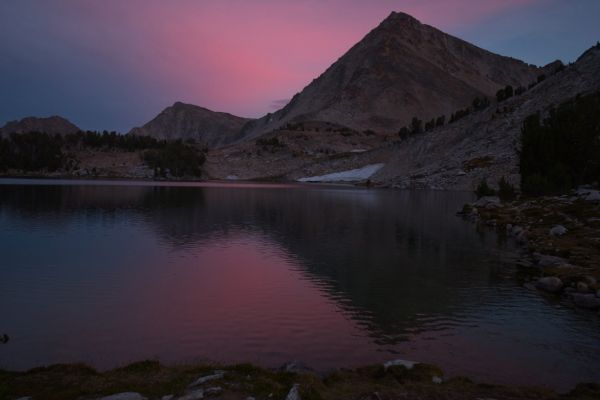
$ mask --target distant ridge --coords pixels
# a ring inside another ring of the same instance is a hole
[[[167,108],[149,122],[140,127],[134,128],[128,133],[134,135],[145,135],[160,139],[192,139],[199,143],[203,143],[212,148],[222,146],[237,140],[242,127],[249,119],[222,112],[216,112],[194,105],[177,102]]]
[[[52,134],[67,134],[76,133],[80,131],[78,127],[63,117],[57,116],[52,116],[50,117],[27,117],[20,120],[12,121],[5,124],[0,130],[0,136],[5,136],[14,133],[41,132]]]

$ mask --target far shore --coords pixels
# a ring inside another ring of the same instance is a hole
[[[226,180],[220,179],[198,178],[187,177],[181,178],[159,178],[103,176],[85,176],[38,174],[27,174],[23,175],[7,174],[0,174],[0,182],[3,180],[54,181],[77,182],[87,182],[94,183],[103,182],[120,183],[124,184],[129,183],[168,184],[221,184],[244,185],[261,185],[265,186],[272,185],[292,185],[300,187],[316,187],[329,186],[396,190],[428,190],[454,192],[469,192],[464,190],[422,189],[411,189],[395,188],[387,186],[372,185],[368,182],[363,181],[331,182],[305,182],[284,180],[264,179],[265,180],[255,179],[250,180],[236,179]]]

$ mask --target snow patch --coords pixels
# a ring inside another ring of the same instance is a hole
[[[362,181],[368,179],[383,167],[385,165],[381,163],[379,164],[373,164],[365,166],[361,168],[337,172],[318,176],[304,177],[297,180],[301,182],[347,182]]]

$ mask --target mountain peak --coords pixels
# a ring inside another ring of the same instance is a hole
[[[412,16],[402,12],[392,12],[388,17],[349,50],[282,109],[245,127],[244,134],[254,137],[275,129],[293,120],[309,119],[337,123],[356,130],[369,129],[389,133],[396,132],[416,117],[427,121],[442,115],[449,116],[457,110],[469,106],[474,98],[484,96],[492,98],[499,88],[509,85],[516,87],[529,85],[541,73],[538,68],[514,59],[489,52],[420,22]]]
[[[380,24],[375,30],[382,29],[407,29],[416,28],[422,26],[421,22],[412,16],[403,12],[397,12],[393,11],[387,18],[383,20]]]
[[[172,108],[183,108],[194,107],[198,107],[198,106],[186,103],[180,101],[176,101],[171,107]]]
[[[413,23],[421,23],[416,18],[406,13],[402,12],[400,12],[392,11],[388,17],[384,20],[381,22],[384,23],[387,21],[392,22]]]
[[[217,112],[195,105],[178,101],[166,108],[152,120],[140,127],[133,128],[129,133],[135,135],[145,135],[154,137],[158,139],[193,139],[210,147],[217,147],[225,145],[237,139],[237,135],[248,119],[221,112]]]
[[[80,129],[68,120],[59,116],[51,116],[49,117],[26,117],[22,119],[8,122],[2,127],[0,129],[0,135],[8,135],[14,133],[43,132],[54,135],[55,134],[69,134],[78,132]]]

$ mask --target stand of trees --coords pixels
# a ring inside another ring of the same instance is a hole
[[[102,148],[113,149],[118,149],[128,151],[142,150],[152,148],[161,148],[166,146],[167,142],[164,140],[158,140],[150,136],[124,135],[114,132],[102,132],[86,131],[73,134],[64,135],[64,143],[70,146],[80,146],[98,149]]]
[[[180,178],[186,176],[201,176],[201,167],[205,161],[205,156],[203,152],[198,152],[197,149],[180,141],[168,142],[164,147],[158,149],[148,150],[144,152],[144,160],[149,166],[155,170],[155,176],[166,177],[170,174],[171,176]]]
[[[172,141],[158,140],[149,136],[121,135],[114,132],[96,132],[89,131],[65,135],[51,135],[41,132],[35,132],[12,134],[5,138],[0,138],[0,172],[15,170],[26,172],[46,171],[53,172],[65,168],[68,164],[70,151],[81,148],[110,151],[115,150],[131,152],[144,150],[143,159],[150,167],[154,168],[157,176],[166,176],[170,173],[174,177],[189,176],[199,176],[201,172],[201,167],[205,160],[204,150],[190,143],[185,143],[181,141]]]
[[[444,126],[446,122],[446,115],[442,115],[436,118],[433,118],[425,123],[417,117],[412,118],[410,125],[401,128],[397,134],[402,138],[408,138],[409,136],[425,132],[429,132],[438,127]],[[490,100],[486,97],[476,97],[472,102],[472,106],[467,108],[458,110],[451,114],[448,123],[453,123],[467,116],[472,112],[484,110],[490,106]]]
[[[0,138],[0,171],[5,171],[9,169],[16,169],[26,171],[33,171],[45,169],[52,172],[62,167],[65,160],[65,156],[62,150],[62,138],[58,135],[50,135],[43,133],[31,132],[33,133],[13,134],[8,138]]]
[[[590,95],[578,97],[562,104],[550,111],[549,115],[543,122],[538,114],[530,115],[524,122],[521,135],[520,170],[522,178],[521,186],[524,193],[528,195],[538,195],[562,193],[578,185],[600,181],[600,91]]]

